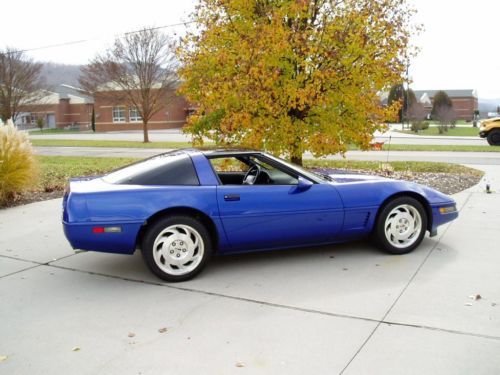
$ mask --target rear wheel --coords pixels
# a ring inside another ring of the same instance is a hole
[[[378,217],[374,231],[375,239],[380,248],[391,254],[404,254],[412,251],[420,244],[424,237],[427,226],[427,216],[424,208],[419,201],[411,197],[399,197],[391,201],[384,206]]]
[[[488,133],[487,138],[489,145],[500,146],[500,129],[493,129]]]
[[[164,218],[152,224],[145,234],[142,245],[142,251],[143,257],[147,265],[154,274],[164,280],[172,282],[184,281],[192,278],[201,271],[210,257],[212,252],[212,245],[207,229],[197,220],[189,216],[173,216]]]

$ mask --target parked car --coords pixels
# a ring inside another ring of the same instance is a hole
[[[490,119],[482,120],[480,123],[479,136],[482,138],[486,138],[490,145],[500,146],[500,117],[496,117]]]
[[[427,230],[434,237],[439,226],[456,218],[458,214],[454,200],[436,190],[414,183],[364,175],[324,175],[307,170],[260,151],[238,150],[210,150],[184,149],[158,155],[96,178],[72,179],[63,199],[63,225],[66,236],[73,248],[131,255],[137,249],[141,249],[144,260],[153,273],[166,281],[184,281],[200,272],[212,255],[338,243],[371,236],[382,249],[393,254],[406,254],[419,246]]]

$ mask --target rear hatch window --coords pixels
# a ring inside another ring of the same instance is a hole
[[[108,183],[116,184],[139,185],[199,185],[198,177],[191,159],[187,154],[180,152],[173,152],[162,154],[130,165],[112,172],[104,176],[103,180]]]

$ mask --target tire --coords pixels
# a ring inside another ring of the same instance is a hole
[[[489,145],[496,146],[500,146],[500,129],[494,129],[490,131],[489,132],[487,136],[487,140],[489,144]]]
[[[378,216],[373,233],[377,244],[381,249],[391,254],[405,254],[410,252],[416,248],[422,241],[425,235],[428,221],[426,211],[419,201],[411,197],[398,197],[388,202],[381,210]]]
[[[142,242],[142,254],[146,264],[151,271],[157,276],[165,281],[174,282],[186,281],[197,275],[203,268],[211,257],[212,251],[212,244],[210,236],[205,226],[195,219],[189,216],[182,216],[181,215],[163,218],[151,224],[150,228],[147,229]]]

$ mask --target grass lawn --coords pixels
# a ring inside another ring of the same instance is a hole
[[[40,166],[40,178],[39,189],[43,191],[63,190],[69,178],[73,177],[94,175],[98,175],[137,161],[139,159],[129,158],[109,158],[87,157],[71,157],[49,156],[37,156]]]
[[[72,140],[42,139],[33,139],[29,141],[35,146],[48,147],[101,147],[138,148],[166,148],[170,149],[175,148],[181,148],[192,147],[191,142],[152,142],[146,143],[138,141],[125,141],[91,140]]]
[[[48,129],[44,129],[41,131],[38,129],[32,129],[27,132],[31,135],[43,135],[48,134],[46,135],[55,134],[90,134],[94,132],[90,131],[91,130],[85,131],[81,131],[76,129],[74,130],[67,129],[51,128],[46,128]]]
[[[393,144],[389,145],[386,141],[382,149],[386,151],[389,149],[393,151],[440,151],[445,152],[445,151],[468,152],[500,152],[500,146],[478,145],[433,145]]]
[[[48,147],[106,147],[110,148],[114,147],[127,148],[147,148],[170,149],[192,147],[192,144],[188,142],[155,142],[145,143],[137,141],[117,141],[71,140],[56,140],[52,139],[42,140],[31,140],[32,146]],[[500,146],[476,145],[415,145],[391,144],[390,149],[394,151],[449,151],[472,152],[500,152]],[[387,150],[390,146],[386,143],[383,147],[383,150]],[[359,148],[352,146],[348,150],[358,150]],[[207,142],[206,147],[212,145]]]
[[[447,132],[440,134],[438,127],[431,126],[428,129],[422,130],[417,133],[410,130],[400,131],[396,131],[399,132],[423,136],[474,136],[478,136],[480,130],[471,126],[469,127],[461,127],[449,128]]]
[[[437,162],[418,162],[396,161],[389,162],[389,163],[374,161],[337,160],[305,159],[304,162],[304,167],[309,168],[319,168],[348,169],[370,171],[378,171],[385,168],[388,163],[391,166],[394,171],[401,171],[435,173],[442,173],[469,174],[479,176],[483,175],[483,172],[463,165]]]
[[[99,175],[139,160],[134,158],[118,158],[76,157],[54,156],[38,156],[41,173],[39,186],[39,190],[46,191],[63,190],[69,178],[73,177],[95,175]],[[388,162],[395,171],[427,172],[460,173],[481,175],[482,172],[460,165],[443,163],[421,162]],[[322,160],[305,160],[304,163],[306,168],[342,168],[371,171],[376,171],[382,168],[384,163],[368,161]]]

